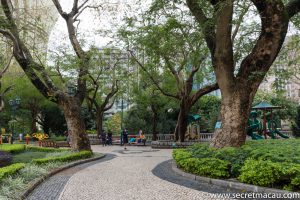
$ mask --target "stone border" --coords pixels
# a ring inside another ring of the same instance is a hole
[[[174,161],[172,163],[172,170],[177,174],[190,179],[195,180],[199,182],[204,182],[218,186],[225,188],[229,188],[233,189],[240,190],[243,192],[247,192],[266,193],[279,193],[283,194],[286,193],[290,193],[290,192],[285,190],[275,189],[257,186],[233,181],[227,180],[214,179],[212,178],[198,176],[193,174],[187,173],[178,168]]]
[[[29,195],[36,187],[49,178],[54,175],[60,172],[78,165],[94,161],[104,158],[106,155],[104,154],[102,155],[91,158],[86,159],[77,161],[70,163],[67,164],[63,166],[53,170],[49,173],[45,175],[40,178],[34,180],[28,183],[30,186],[26,191],[22,193],[21,198],[22,199],[24,199],[29,196]]]

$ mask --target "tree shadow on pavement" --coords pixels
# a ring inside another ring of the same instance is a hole
[[[236,190],[224,188],[207,183],[194,180],[181,176],[175,173],[172,169],[172,160],[168,160],[166,161],[161,163],[156,166],[152,171],[153,174],[158,177],[162,179],[173,183],[179,185],[200,191],[211,193],[222,193],[226,194],[235,193],[241,193],[241,191],[240,190]]]

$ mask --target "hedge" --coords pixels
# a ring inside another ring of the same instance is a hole
[[[203,143],[194,145],[185,149],[173,150],[173,157],[178,167],[187,172],[198,175],[216,178],[236,178],[240,181],[245,183],[295,191],[300,191],[300,139],[289,139],[287,140],[270,140],[248,141],[241,148],[225,147],[227,148],[218,149],[210,148],[208,143]]]
[[[274,187],[283,187],[284,189],[291,190],[300,191],[300,164],[293,164],[285,162],[281,163],[273,162],[269,160],[260,160],[262,159],[257,160],[251,159],[247,159],[243,167],[242,167],[240,176],[237,178],[242,182],[261,186]]]
[[[39,165],[44,164],[51,162],[67,162],[91,157],[94,154],[90,151],[82,151],[68,155],[57,157],[50,157],[38,159],[34,159],[33,158],[32,163]]]
[[[3,144],[1,145],[0,146],[0,150],[12,153],[15,154],[13,153],[18,153],[24,151],[25,151],[25,145],[23,144]]]
[[[0,168],[0,180],[5,177],[11,175],[15,174],[17,172],[21,169],[25,167],[25,164],[23,163],[17,163],[6,167]]]
[[[173,151],[173,157],[179,167],[185,171],[191,173],[196,174],[201,176],[205,176],[213,178],[226,178],[230,176],[229,170],[230,166],[230,163],[216,158],[194,158],[191,153],[185,150],[179,149]]]
[[[65,151],[69,151],[72,149],[68,148],[59,148],[61,149],[55,148],[46,147],[30,146],[26,146],[26,150],[34,151],[49,152],[58,152]]]

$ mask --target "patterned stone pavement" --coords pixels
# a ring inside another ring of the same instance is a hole
[[[229,193],[225,189],[217,187],[204,183],[200,183],[175,174],[171,169],[171,154],[172,150],[165,149],[161,150],[153,150],[149,147],[130,147],[125,152],[121,146],[110,146],[106,147],[98,146],[93,146],[93,151],[108,154],[105,158],[100,160],[78,166],[64,171],[50,178],[33,191],[33,193],[26,199],[31,200],[89,200],[99,199],[108,200],[132,200],[136,199],[155,200],[169,200],[214,199],[210,197],[210,193]]]

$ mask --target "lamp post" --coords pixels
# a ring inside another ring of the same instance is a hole
[[[11,144],[13,143],[14,131],[14,127],[15,129],[14,125],[16,117],[16,111],[21,102],[21,101],[20,97],[17,97],[14,99],[9,100],[9,105],[11,106],[12,112],[12,131]]]

